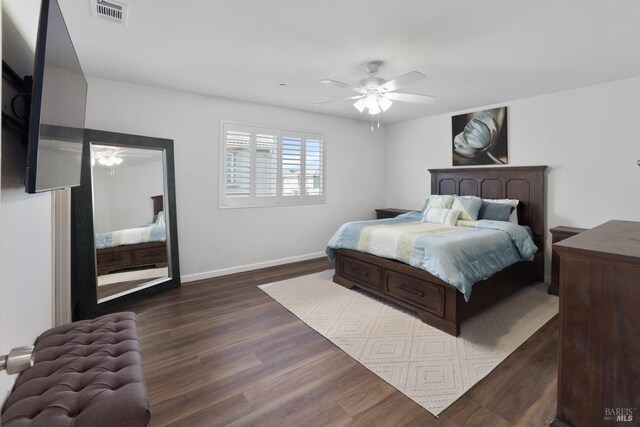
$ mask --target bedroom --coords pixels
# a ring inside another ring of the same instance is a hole
[[[546,165],[545,281],[551,281],[551,227],[562,226],[592,228],[613,218],[637,222],[640,203],[634,184],[638,179],[638,143],[634,140],[636,115],[640,108],[640,70],[637,28],[638,6],[633,2],[617,2],[615,8],[606,2],[570,2],[511,6],[506,2],[492,2],[487,11],[467,4],[409,3],[399,11],[380,3],[376,9],[359,2],[336,6],[337,10],[286,2],[275,11],[259,2],[238,6],[217,2],[215,11],[182,10],[177,14],[173,2],[130,2],[129,25],[124,28],[92,17],[88,0],[76,9],[72,1],[60,1],[89,83],[86,128],[174,139],[180,263],[183,289],[192,288],[186,283],[321,257],[331,236],[344,221],[373,219],[377,208],[420,209],[430,192],[430,169],[451,167],[451,116],[501,105],[509,108],[509,166]],[[53,326],[57,306],[52,278],[60,243],[52,236],[56,207],[65,196],[47,193],[33,197],[24,193],[22,166],[11,162],[14,146],[3,132],[1,254],[1,354],[32,341],[43,331]],[[324,204],[220,210],[220,120],[323,132],[326,145],[326,199]],[[428,77],[405,90],[439,97],[438,102],[425,106],[398,102],[380,116],[381,127],[371,132],[369,118],[361,115],[348,102],[316,107],[313,103],[352,95],[349,91],[320,84],[322,78],[354,83],[367,76],[361,64],[375,59],[386,61],[378,75],[390,79],[417,69]],[[22,75],[31,74],[39,2],[3,0],[3,58]],[[10,387],[12,379],[1,373],[2,391]],[[495,25],[486,27],[487,15],[500,16]],[[469,412],[478,404],[466,397]],[[462,29],[451,27],[462,18]],[[261,22],[265,15],[274,22]]]

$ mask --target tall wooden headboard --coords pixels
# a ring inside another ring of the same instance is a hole
[[[431,194],[438,195],[471,195],[489,199],[516,199],[520,201],[518,208],[518,216],[520,225],[528,225],[533,231],[535,244],[543,251],[544,247],[545,225],[545,171],[548,166],[518,166],[516,167],[496,167],[429,169],[431,176]]]
[[[151,198],[153,202],[153,208],[154,216],[158,214],[159,212],[164,210],[163,197],[163,195],[158,195],[156,196],[151,196]]]

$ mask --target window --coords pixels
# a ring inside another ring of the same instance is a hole
[[[220,207],[240,207],[286,205],[324,202],[324,143],[322,134],[285,129],[271,128],[248,124],[221,121],[221,172]]]

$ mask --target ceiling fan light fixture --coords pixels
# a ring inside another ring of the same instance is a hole
[[[377,95],[373,93],[369,93],[364,99],[366,107],[369,109],[374,108],[377,106],[379,107],[377,97]]]
[[[373,115],[378,114],[381,112],[381,108],[379,103],[378,101],[378,97],[377,93],[370,93],[364,98],[364,102],[369,114]]]
[[[123,160],[120,156],[113,155],[112,156],[105,158],[100,159],[102,164],[106,166],[115,166],[121,164]]]
[[[386,112],[391,106],[393,102],[390,100],[382,96],[380,96],[378,100],[378,103],[382,111]]]
[[[361,113],[363,112],[366,107],[364,98],[360,98],[353,104],[356,109]]]
[[[368,107],[368,112],[370,115],[374,115],[378,114],[382,111],[380,107],[377,103]]]
[[[109,155],[111,156],[106,155],[108,156],[99,156],[95,159],[100,165],[109,167],[110,166],[115,166],[119,165],[123,162],[123,158],[119,156],[115,155]],[[92,165],[95,165],[95,162],[93,158],[92,161]]]

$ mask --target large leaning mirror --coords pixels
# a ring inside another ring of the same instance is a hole
[[[171,140],[87,129],[83,162],[82,185],[72,191],[75,226],[75,245],[74,318],[81,319],[111,311],[156,292],[180,285],[178,260],[174,186],[173,145]]]

